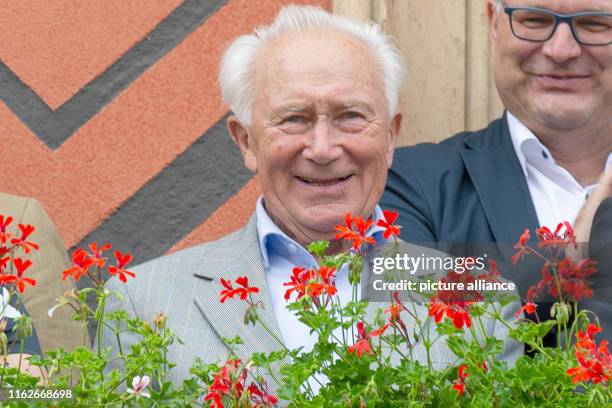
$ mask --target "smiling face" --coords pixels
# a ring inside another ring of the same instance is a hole
[[[490,28],[495,78],[499,94],[506,107],[537,134],[540,131],[581,129],[587,127],[599,129],[612,125],[612,45],[602,46],[579,45],[573,37],[568,24],[559,24],[552,39],[542,43],[528,42],[515,37],[511,31],[508,15],[503,12],[494,13],[492,0],[489,5]],[[562,14],[569,14],[584,11],[603,11],[612,12],[612,0],[507,0],[507,7],[534,7],[543,8]]]
[[[300,36],[286,35],[267,45],[257,63],[255,80],[255,95],[251,126],[244,127],[233,117],[228,121],[229,127],[245,158],[245,164],[252,172],[258,172],[267,212],[282,230],[302,244],[321,239],[331,239],[335,236],[334,226],[343,223],[346,212],[361,216],[370,216],[382,193],[386,181],[387,169],[391,166],[394,144],[401,119],[399,113],[391,121],[387,109],[382,72],[368,47],[352,38],[331,31],[321,33],[307,32]]]

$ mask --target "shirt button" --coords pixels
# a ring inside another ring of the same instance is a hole
[[[541,152],[544,159],[548,159],[548,153],[547,155],[546,151],[542,150],[542,152]]]

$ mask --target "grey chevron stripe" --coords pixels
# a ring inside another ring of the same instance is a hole
[[[171,13],[148,34],[131,48],[100,75],[87,84],[70,99],[54,111],[20,79],[4,62],[0,60],[0,98],[32,131],[35,135],[51,149],[57,149],[77,130],[94,116],[123,90],[203,23],[212,14],[228,0],[186,0]]]
[[[240,151],[233,143],[225,128],[225,116],[196,141],[192,146],[179,156],[167,167],[138,191],[96,229],[86,236],[75,246],[84,247],[94,240],[100,244],[110,242],[114,244],[115,249],[131,252],[134,256],[133,265],[161,256],[207,218],[228,199],[239,191],[252,175],[244,166]]]

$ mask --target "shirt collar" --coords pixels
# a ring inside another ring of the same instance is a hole
[[[292,264],[301,265],[307,260],[315,262],[311,255],[304,247],[288,236],[276,225],[267,212],[263,204],[263,195],[257,200],[256,210],[257,230],[259,242],[265,269],[269,271],[270,263],[270,255],[275,254],[293,261]],[[379,244],[384,238],[382,232],[385,228],[377,225],[378,220],[385,218],[383,212],[377,204],[372,215],[373,221],[373,225],[367,233],[366,236],[373,236]]]
[[[527,162],[537,167],[545,163],[556,164],[550,152],[540,141],[529,128],[526,127],[521,121],[508,111],[507,116],[508,125],[514,149],[524,174],[527,178]]]
[[[554,158],[546,146],[544,146],[531,130],[524,125],[519,119],[514,116],[511,112],[507,111],[507,119],[510,133],[514,149],[526,179],[528,177],[527,166],[527,162],[539,169],[546,165],[553,166],[557,166]],[[607,171],[612,168],[612,152],[608,156],[605,169]],[[589,189],[596,187],[595,184],[586,188]]]

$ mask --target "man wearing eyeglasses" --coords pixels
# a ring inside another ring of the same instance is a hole
[[[565,220],[575,223],[579,240],[588,240],[592,216],[600,201],[612,194],[612,55],[612,0],[488,0],[487,5],[493,68],[497,89],[506,109],[504,116],[480,131],[460,133],[437,144],[428,143],[396,150],[382,205],[400,212],[399,224],[403,225],[402,238],[412,242],[433,242],[446,251],[462,256],[467,247],[456,243],[485,244],[494,242],[500,256],[508,260],[514,244],[525,228],[534,229],[542,225],[552,227]],[[504,266],[507,276],[518,284],[522,295],[540,279],[539,268],[512,269],[509,264]],[[610,300],[595,296],[586,307],[599,313],[609,338],[612,330]],[[597,281],[604,286],[610,286],[610,277]],[[546,306],[538,308],[540,316],[547,313]]]

